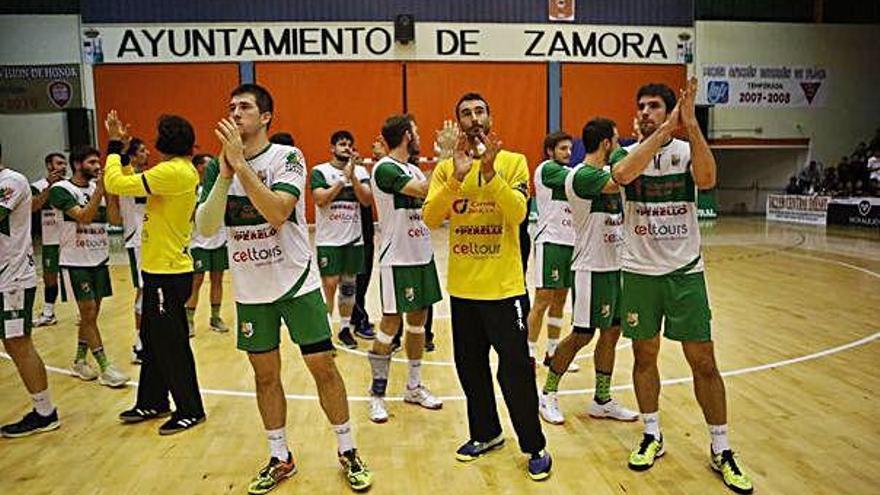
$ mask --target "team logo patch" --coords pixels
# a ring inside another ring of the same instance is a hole
[[[5,188],[0,188],[0,202],[4,202],[4,203],[10,200],[12,195],[13,191],[11,187],[3,187]]]
[[[868,215],[870,211],[872,206],[869,200],[864,200],[860,202],[858,206],[858,210],[861,216],[866,216]]]
[[[672,167],[676,167],[680,165],[681,161],[681,157],[677,154],[673,154],[671,157],[671,163]]]
[[[404,290],[404,296],[407,301],[410,302],[414,301],[415,297],[415,289],[412,287],[406,287]]]
[[[323,268],[325,268],[328,266],[329,262],[328,258],[325,256],[319,258],[319,266]]]
[[[266,184],[267,182],[267,175],[265,171],[266,170],[260,170],[256,171],[256,174],[262,183]]]
[[[241,331],[242,335],[246,338],[250,338],[254,335],[253,323],[249,322],[242,322],[240,326]]]
[[[551,280],[555,282],[559,282],[560,276],[558,268],[553,268],[551,271]]]
[[[298,154],[292,151],[285,156],[285,172],[292,172],[300,174],[304,173],[303,172],[303,166]]]
[[[708,83],[707,100],[709,104],[726,104],[729,100],[729,82],[725,81],[709,81]]]
[[[635,312],[628,312],[627,315],[627,323],[630,327],[634,327],[638,326],[639,322],[639,314]]]
[[[195,267],[197,268],[201,268],[202,266],[202,261],[200,260],[195,260]]]
[[[463,214],[467,211],[468,207],[468,199],[464,198],[453,201],[452,206],[453,211],[458,214]]]
[[[81,292],[86,293],[92,292],[91,291],[91,287],[89,283],[85,281],[80,283],[80,288]]]
[[[607,318],[611,316],[611,308],[610,304],[603,304],[602,303],[600,312],[603,318]]]

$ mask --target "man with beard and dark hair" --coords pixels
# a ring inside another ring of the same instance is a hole
[[[333,133],[330,140],[331,161],[314,166],[310,176],[310,185],[316,205],[315,242],[317,247],[318,261],[328,311],[332,316],[334,301],[338,288],[339,326],[338,340],[347,348],[357,348],[357,343],[351,332],[351,317],[354,304],[356,287],[356,275],[364,271],[364,252],[360,208],[372,204],[369,174],[361,164],[362,160],[354,148],[354,136],[344,129]],[[375,338],[375,334],[363,332],[366,328],[356,328],[359,337],[369,340]]]
[[[58,297],[59,247],[59,230],[62,219],[61,212],[51,207],[48,200],[51,185],[65,178],[68,163],[64,155],[55,151],[45,157],[46,177],[31,184],[32,199],[31,208],[33,212],[40,211],[41,221],[41,244],[42,276],[44,284],[44,299],[43,306],[40,316],[34,320],[33,327],[51,326],[58,323],[53,309]]]
[[[409,115],[396,115],[387,119],[382,128],[382,135],[391,151],[375,165],[372,176],[372,185],[379,215],[380,236],[379,253],[382,317],[380,328],[368,357],[372,372],[371,396],[369,416],[372,422],[383,423],[389,418],[384,398],[389,374],[393,338],[401,324],[402,315],[406,314],[406,345],[409,374],[403,401],[429,409],[441,409],[442,403],[421,383],[421,361],[424,351],[427,309],[442,298],[434,258],[430,232],[422,219],[421,207],[428,190],[429,183],[419,168],[408,162],[408,158],[419,153],[419,137],[416,122]]]
[[[92,147],[79,147],[70,152],[71,178],[53,183],[50,190],[49,203],[64,214],[60,232],[60,250],[59,261],[62,277],[62,300],[76,300],[80,317],[76,355],[72,366],[73,376],[88,381],[98,379],[101,384],[111,387],[122,387],[128,381],[128,377],[112,364],[106,355],[97,322],[103,298],[112,295],[112,291],[109,271],[109,240],[106,223],[121,224],[117,201],[106,201],[100,152]],[[90,350],[100,370],[96,371],[86,361]]]

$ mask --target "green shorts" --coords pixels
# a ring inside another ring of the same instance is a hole
[[[32,328],[32,315],[36,291],[36,287],[32,287],[25,289],[18,289],[4,292],[0,292],[0,340],[11,339],[30,335]]]
[[[364,245],[349,245],[347,246],[318,246],[317,251],[320,274],[322,276],[330,276],[344,274],[356,274],[364,272]]]
[[[134,288],[139,289],[143,288],[143,282],[140,268],[141,258],[141,249],[139,245],[138,247],[132,247],[126,248],[128,255],[129,265],[132,282]]]
[[[60,249],[59,245],[44,245],[41,250],[42,262],[42,268],[44,273],[48,273],[55,274],[59,273],[59,261]]]
[[[574,247],[551,243],[540,243],[535,245],[535,261],[536,265],[535,274],[536,278],[535,283],[536,288],[541,289],[557,289],[570,288],[572,284],[571,260]]]
[[[72,295],[74,300],[78,301],[87,300],[97,300],[112,295],[112,290],[111,281],[107,264],[94,267],[61,267],[61,274],[63,282],[61,285],[61,293],[62,301],[68,301]]]
[[[228,270],[228,255],[227,246],[225,245],[215,249],[192,248],[190,251],[193,259],[194,273],[215,272],[220,272]]]
[[[326,306],[320,288],[295,298],[284,299],[270,303],[258,304],[248,304],[236,303],[238,325],[237,348],[249,352],[263,352],[275,349],[280,345],[280,328],[282,319],[287,327],[291,338],[297,345],[303,346],[329,340],[331,336],[331,328]]]
[[[572,302],[573,308],[572,326],[582,328],[609,328],[620,324],[621,271],[600,272],[585,270],[573,272]]]
[[[687,342],[703,342],[711,340],[711,311],[709,305],[707,289],[703,272],[654,276],[630,273],[624,271],[622,275],[622,288],[621,311],[624,336],[636,340],[653,338],[659,333],[662,322],[664,329],[664,336],[672,340]]]
[[[440,285],[434,260],[424,265],[408,266],[386,266],[380,267],[380,292],[383,314],[399,314],[408,313],[429,307],[442,299]]]

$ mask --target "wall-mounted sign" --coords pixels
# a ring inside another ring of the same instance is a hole
[[[686,63],[693,55],[693,28],[593,25],[416,23],[416,42],[404,45],[395,43],[393,23],[269,23],[253,24],[97,25],[84,27],[82,33],[85,59],[91,63],[142,63],[295,60],[309,61],[326,60],[539,61],[674,64]]]
[[[697,97],[700,103],[724,107],[737,106],[764,107],[812,107],[823,106],[828,92],[827,78],[829,70],[820,66],[758,65],[748,64],[702,64],[698,73],[702,84]]]
[[[82,107],[80,70],[78,64],[57,64],[50,65],[0,66],[0,113],[41,113],[58,111],[68,108]]]

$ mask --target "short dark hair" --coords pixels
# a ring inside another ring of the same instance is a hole
[[[549,150],[552,152],[561,141],[567,140],[571,141],[572,137],[568,134],[562,131],[554,131],[546,136],[543,143],[543,147],[545,154]],[[552,157],[552,153],[550,156]]]
[[[136,154],[140,146],[145,144],[143,140],[139,138],[133,137],[130,142],[128,148],[125,152],[126,155],[131,156]]]
[[[295,146],[295,142],[294,138],[290,133],[286,132],[278,132],[269,137],[269,142],[275,144],[290,146]]]
[[[158,120],[157,131],[156,149],[162,153],[172,156],[184,156],[191,155],[195,141],[195,134],[192,126],[185,118],[175,115],[161,115]]]
[[[489,103],[483,96],[478,93],[474,92],[468,92],[461,96],[455,106],[454,113],[457,120],[461,103],[468,101],[472,101],[477,100],[482,101],[486,106],[486,110],[487,114],[490,114]]]
[[[198,153],[200,154],[196,154],[192,157],[191,161],[193,165],[199,165],[203,163],[206,159],[213,159],[213,155],[202,153]]]
[[[274,114],[274,101],[269,91],[265,88],[259,85],[251,83],[246,83],[240,85],[232,91],[230,97],[239,96],[243,94],[249,94],[253,95],[257,106],[260,113],[268,112]],[[267,131],[271,124],[271,118],[266,126]]]
[[[382,136],[389,148],[395,148],[400,145],[406,132],[412,130],[413,116],[406,114],[397,114],[390,117],[386,120],[381,130]]]
[[[93,156],[97,156],[100,157],[101,155],[99,150],[89,145],[79,145],[71,149],[70,156],[70,161],[69,165],[72,172],[75,172],[75,164],[81,164],[89,158]]]
[[[44,159],[45,164],[50,164],[53,160],[55,157],[59,158],[63,160],[66,160],[66,158],[62,153],[58,152],[52,152],[48,154],[47,154]]]
[[[347,130],[337,130],[331,135],[330,140],[330,144],[333,145],[337,144],[341,140],[346,139],[353,145],[355,141],[352,133]]]
[[[644,96],[658,96],[663,100],[666,107],[666,112],[671,112],[675,107],[677,99],[674,91],[670,87],[663,83],[649,83],[639,88],[636,97],[636,104]]]
[[[603,140],[608,139],[613,139],[614,134],[614,130],[616,126],[615,122],[609,119],[601,117],[597,117],[586,123],[582,131],[582,139],[586,153],[591,153],[596,151]]]

